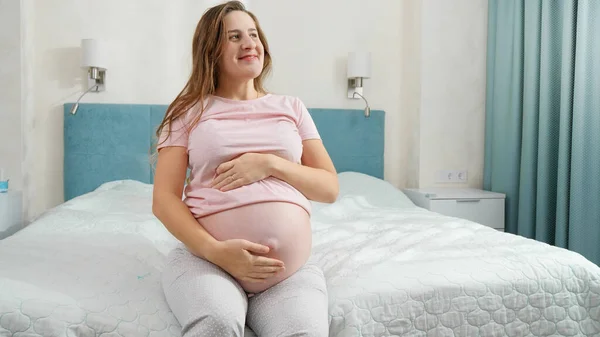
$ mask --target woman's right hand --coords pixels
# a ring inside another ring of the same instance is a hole
[[[269,251],[269,247],[241,239],[232,239],[217,242],[214,250],[208,260],[220,267],[237,279],[248,282],[259,283],[263,282],[267,279],[274,276],[279,272],[285,269],[284,263],[282,261],[264,256],[258,254],[267,254]]]

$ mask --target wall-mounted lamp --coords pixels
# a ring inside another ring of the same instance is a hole
[[[81,62],[81,68],[87,69],[87,85],[88,89],[78,98],[71,110],[71,114],[75,114],[78,108],[79,102],[83,96],[89,92],[100,92],[105,90],[106,72],[106,67],[103,51],[97,40],[93,39],[83,39],[81,42],[82,55]]]
[[[370,116],[370,108],[368,102],[363,95],[363,79],[371,77],[371,54],[368,52],[350,52],[348,55],[347,74],[348,82],[348,98],[354,99],[358,99],[362,98],[366,102],[365,114],[366,118]]]

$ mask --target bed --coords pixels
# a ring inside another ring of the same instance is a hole
[[[361,110],[309,109],[339,170],[340,196],[334,204],[313,203],[313,260],[321,266],[327,279],[329,298],[330,336],[592,336],[600,334],[600,268],[576,253],[496,230],[465,220],[440,215],[415,206],[403,193],[382,179],[384,111],[374,111],[369,119],[363,119]],[[151,213],[152,170],[147,165],[148,145],[152,143],[151,131],[164,106],[82,104],[77,115],[69,116],[70,105],[65,106],[65,203],[46,212],[26,228],[0,242],[0,336],[180,336],[180,327],[166,303],[159,284],[165,256],[177,243]],[[138,140],[122,145],[119,136]],[[248,328],[246,336],[255,335]]]

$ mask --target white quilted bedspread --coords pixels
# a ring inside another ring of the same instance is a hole
[[[313,259],[321,265],[327,278],[330,303],[330,336],[562,336],[600,335],[600,268],[575,253],[505,233],[463,220],[445,217],[408,205],[398,191],[375,190],[365,194],[343,184],[339,202],[331,205],[315,204],[313,219],[314,242]],[[160,285],[160,275],[166,254],[176,242],[152,215],[150,209],[151,186],[128,181],[105,184],[98,190],[55,208],[15,235],[0,242],[0,336],[180,336],[180,327],[165,302]]]
[[[373,207],[357,198],[348,198],[320,211],[314,222],[316,246],[314,256],[323,268],[327,279],[330,302],[330,336],[584,336],[600,336],[600,268],[575,253],[506,233],[463,220],[446,217],[417,208],[401,210]]]
[[[28,337],[33,336],[105,337],[132,336],[180,336],[180,327],[165,302],[160,285],[160,272],[164,263],[164,256],[173,242],[170,235],[151,214],[151,186],[133,182],[107,183],[96,191],[66,203],[46,213],[32,224],[14,235],[0,242],[0,336]]]

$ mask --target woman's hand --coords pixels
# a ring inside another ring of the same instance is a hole
[[[279,272],[285,269],[284,264],[282,261],[254,254],[265,254],[269,252],[269,247],[241,239],[232,239],[218,242],[212,255],[209,260],[223,269],[237,279],[248,282],[259,283],[264,282],[266,279],[274,276]]]
[[[270,175],[269,171],[271,166],[270,164],[270,160],[271,155],[267,154],[253,153],[246,153],[233,160],[223,163],[217,167],[216,176],[212,183],[211,187],[223,191],[227,191],[265,179]]]

